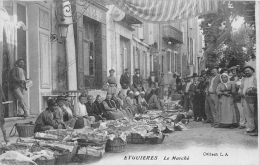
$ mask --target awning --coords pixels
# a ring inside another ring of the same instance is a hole
[[[162,27],[163,29],[163,39],[164,39],[168,41],[173,41],[175,43],[183,43],[183,35],[181,31],[175,28],[170,25],[166,25]]]
[[[208,13],[216,11],[218,6],[218,0],[112,0],[115,5],[126,13],[146,22],[162,22],[167,23],[171,22],[182,21],[185,19],[198,16],[199,15]]]

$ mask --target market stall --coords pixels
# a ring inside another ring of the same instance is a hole
[[[129,144],[136,144],[141,145],[146,143],[153,144],[162,144],[166,136],[167,139],[167,134],[180,130],[187,130],[186,126],[188,122],[186,122],[187,114],[182,112],[182,107],[177,104],[177,102],[168,102],[164,104],[167,111],[151,110],[144,114],[137,114],[133,120],[127,118],[123,118],[115,120],[101,121],[97,124],[90,127],[87,126],[82,129],[62,129],[50,130],[43,132],[33,134],[33,137],[21,137],[17,139],[16,143],[6,144],[2,144],[0,152],[2,153],[0,160],[1,164],[9,164],[5,162],[12,162],[18,164],[19,160],[13,161],[16,159],[10,156],[9,152],[15,152],[21,156],[22,155],[26,157],[26,159],[19,159],[30,163],[35,163],[39,165],[46,164],[51,165],[58,164],[65,164],[69,162],[83,162],[92,159],[101,159],[106,152],[114,152],[112,153],[124,152]]]

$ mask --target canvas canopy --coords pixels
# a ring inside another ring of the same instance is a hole
[[[165,23],[182,21],[189,18],[198,16],[199,15],[216,11],[218,6],[218,0],[112,0],[115,5],[126,13],[146,22],[161,23]]]

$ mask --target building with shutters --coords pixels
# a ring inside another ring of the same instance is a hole
[[[200,25],[200,21],[197,17],[184,21],[175,23],[165,24],[150,24],[147,29],[150,34],[148,36],[153,38],[154,43],[148,43],[152,46],[150,47],[151,61],[151,70],[153,70],[158,78],[164,72],[165,89],[166,94],[168,90],[168,88],[171,82],[173,74],[176,73],[181,76],[185,77],[199,72],[199,63],[202,57],[203,51],[203,36],[200,30],[199,23]]]
[[[121,87],[119,82],[121,76],[124,72],[124,69],[128,68],[130,72],[132,82],[132,77],[136,68],[139,68],[144,80],[148,78],[150,70],[150,60],[149,45],[147,41],[144,37],[144,25],[146,24],[137,19],[129,15],[127,15],[113,5],[105,6],[109,9],[107,12],[107,71],[107,75],[109,75],[108,71],[111,69],[115,69],[115,76],[117,80],[117,86],[120,90]]]
[[[0,82],[3,87],[6,99],[13,102],[5,107],[5,117],[15,117],[17,114],[17,103],[11,90],[9,81],[10,71],[15,65],[15,61],[19,58],[24,58],[26,66],[25,68],[26,78],[30,78],[33,82],[33,86],[28,89],[25,96],[28,107],[31,114],[36,115],[46,108],[46,98],[53,95],[53,91],[71,91],[82,90],[88,88],[98,89],[102,88],[102,83],[107,76],[106,49],[107,51],[106,28],[106,12],[108,10],[102,2],[97,0],[91,2],[91,4],[80,4],[74,0],[72,5],[68,0],[65,4],[62,0],[34,1],[12,1],[0,0],[0,53],[2,54],[0,62]],[[69,25],[67,29],[66,38],[60,38],[60,34],[58,22],[61,16]],[[62,16],[65,9],[69,16]]]

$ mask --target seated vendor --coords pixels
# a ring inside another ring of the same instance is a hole
[[[103,101],[100,95],[98,95],[97,94],[96,99],[94,103],[96,105],[97,109],[97,114],[103,116],[105,111],[105,108],[102,102]]]
[[[163,105],[158,96],[159,90],[160,89],[157,89],[153,92],[154,91],[150,91],[152,92],[148,101],[148,109],[152,110],[153,109],[163,110]]]
[[[94,116],[96,121],[103,120],[105,119],[101,116],[103,114],[101,113],[100,112],[97,106],[94,102],[94,99],[92,95],[88,95],[87,98],[87,103],[85,104],[87,111],[88,115],[90,116]]]
[[[134,95],[135,103],[136,108],[137,106],[138,113],[142,113],[141,114],[145,112],[146,112],[146,106],[143,105],[141,101],[141,99],[140,92],[136,91],[138,92],[135,92],[135,97]]]
[[[105,100],[102,102],[104,106],[105,110],[105,114],[104,112],[105,115],[104,115],[107,120],[113,120],[119,118],[123,118],[124,116],[124,114],[117,109],[116,103],[112,100],[111,101],[112,95],[109,93],[108,93]]]
[[[79,97],[79,101],[75,103],[74,108],[74,116],[77,117],[77,121],[75,125],[75,129],[83,128],[85,126],[91,126],[91,124],[93,124],[95,120],[95,117],[93,116],[89,116],[87,112],[86,105],[85,107],[86,97],[87,97],[86,94],[81,94]]]
[[[145,92],[143,91],[141,92],[140,93],[140,94],[138,98],[138,103],[141,104],[141,105],[146,107],[147,108],[148,108],[148,104],[146,100],[145,99]]]
[[[134,100],[134,95],[133,91],[129,90],[127,92],[126,103],[125,101],[126,106],[130,107],[132,112],[133,116],[138,112],[137,109],[137,107],[135,106],[137,103],[135,99]]]
[[[125,111],[126,115],[126,117],[130,118],[128,119],[133,119],[134,116],[132,111],[133,111],[131,106],[128,105],[126,99],[125,95],[121,92],[118,93],[118,98],[117,100],[121,107],[122,107],[123,111]]]
[[[42,112],[38,117],[35,122],[36,126],[35,128],[35,132],[43,132],[47,130],[53,129],[57,129],[59,125],[54,119],[53,114],[54,110],[57,109],[57,104],[55,100],[49,99],[47,102],[48,106],[45,111]]]
[[[76,122],[76,118],[73,118],[73,114],[71,109],[69,107],[67,103],[67,99],[66,98],[62,96],[58,96],[56,101],[59,107],[59,111],[57,110],[55,110],[54,114],[54,118],[60,119],[62,121],[63,127],[63,128],[67,128],[65,127],[68,126],[73,129]],[[57,112],[57,116],[55,113],[55,112]]]

